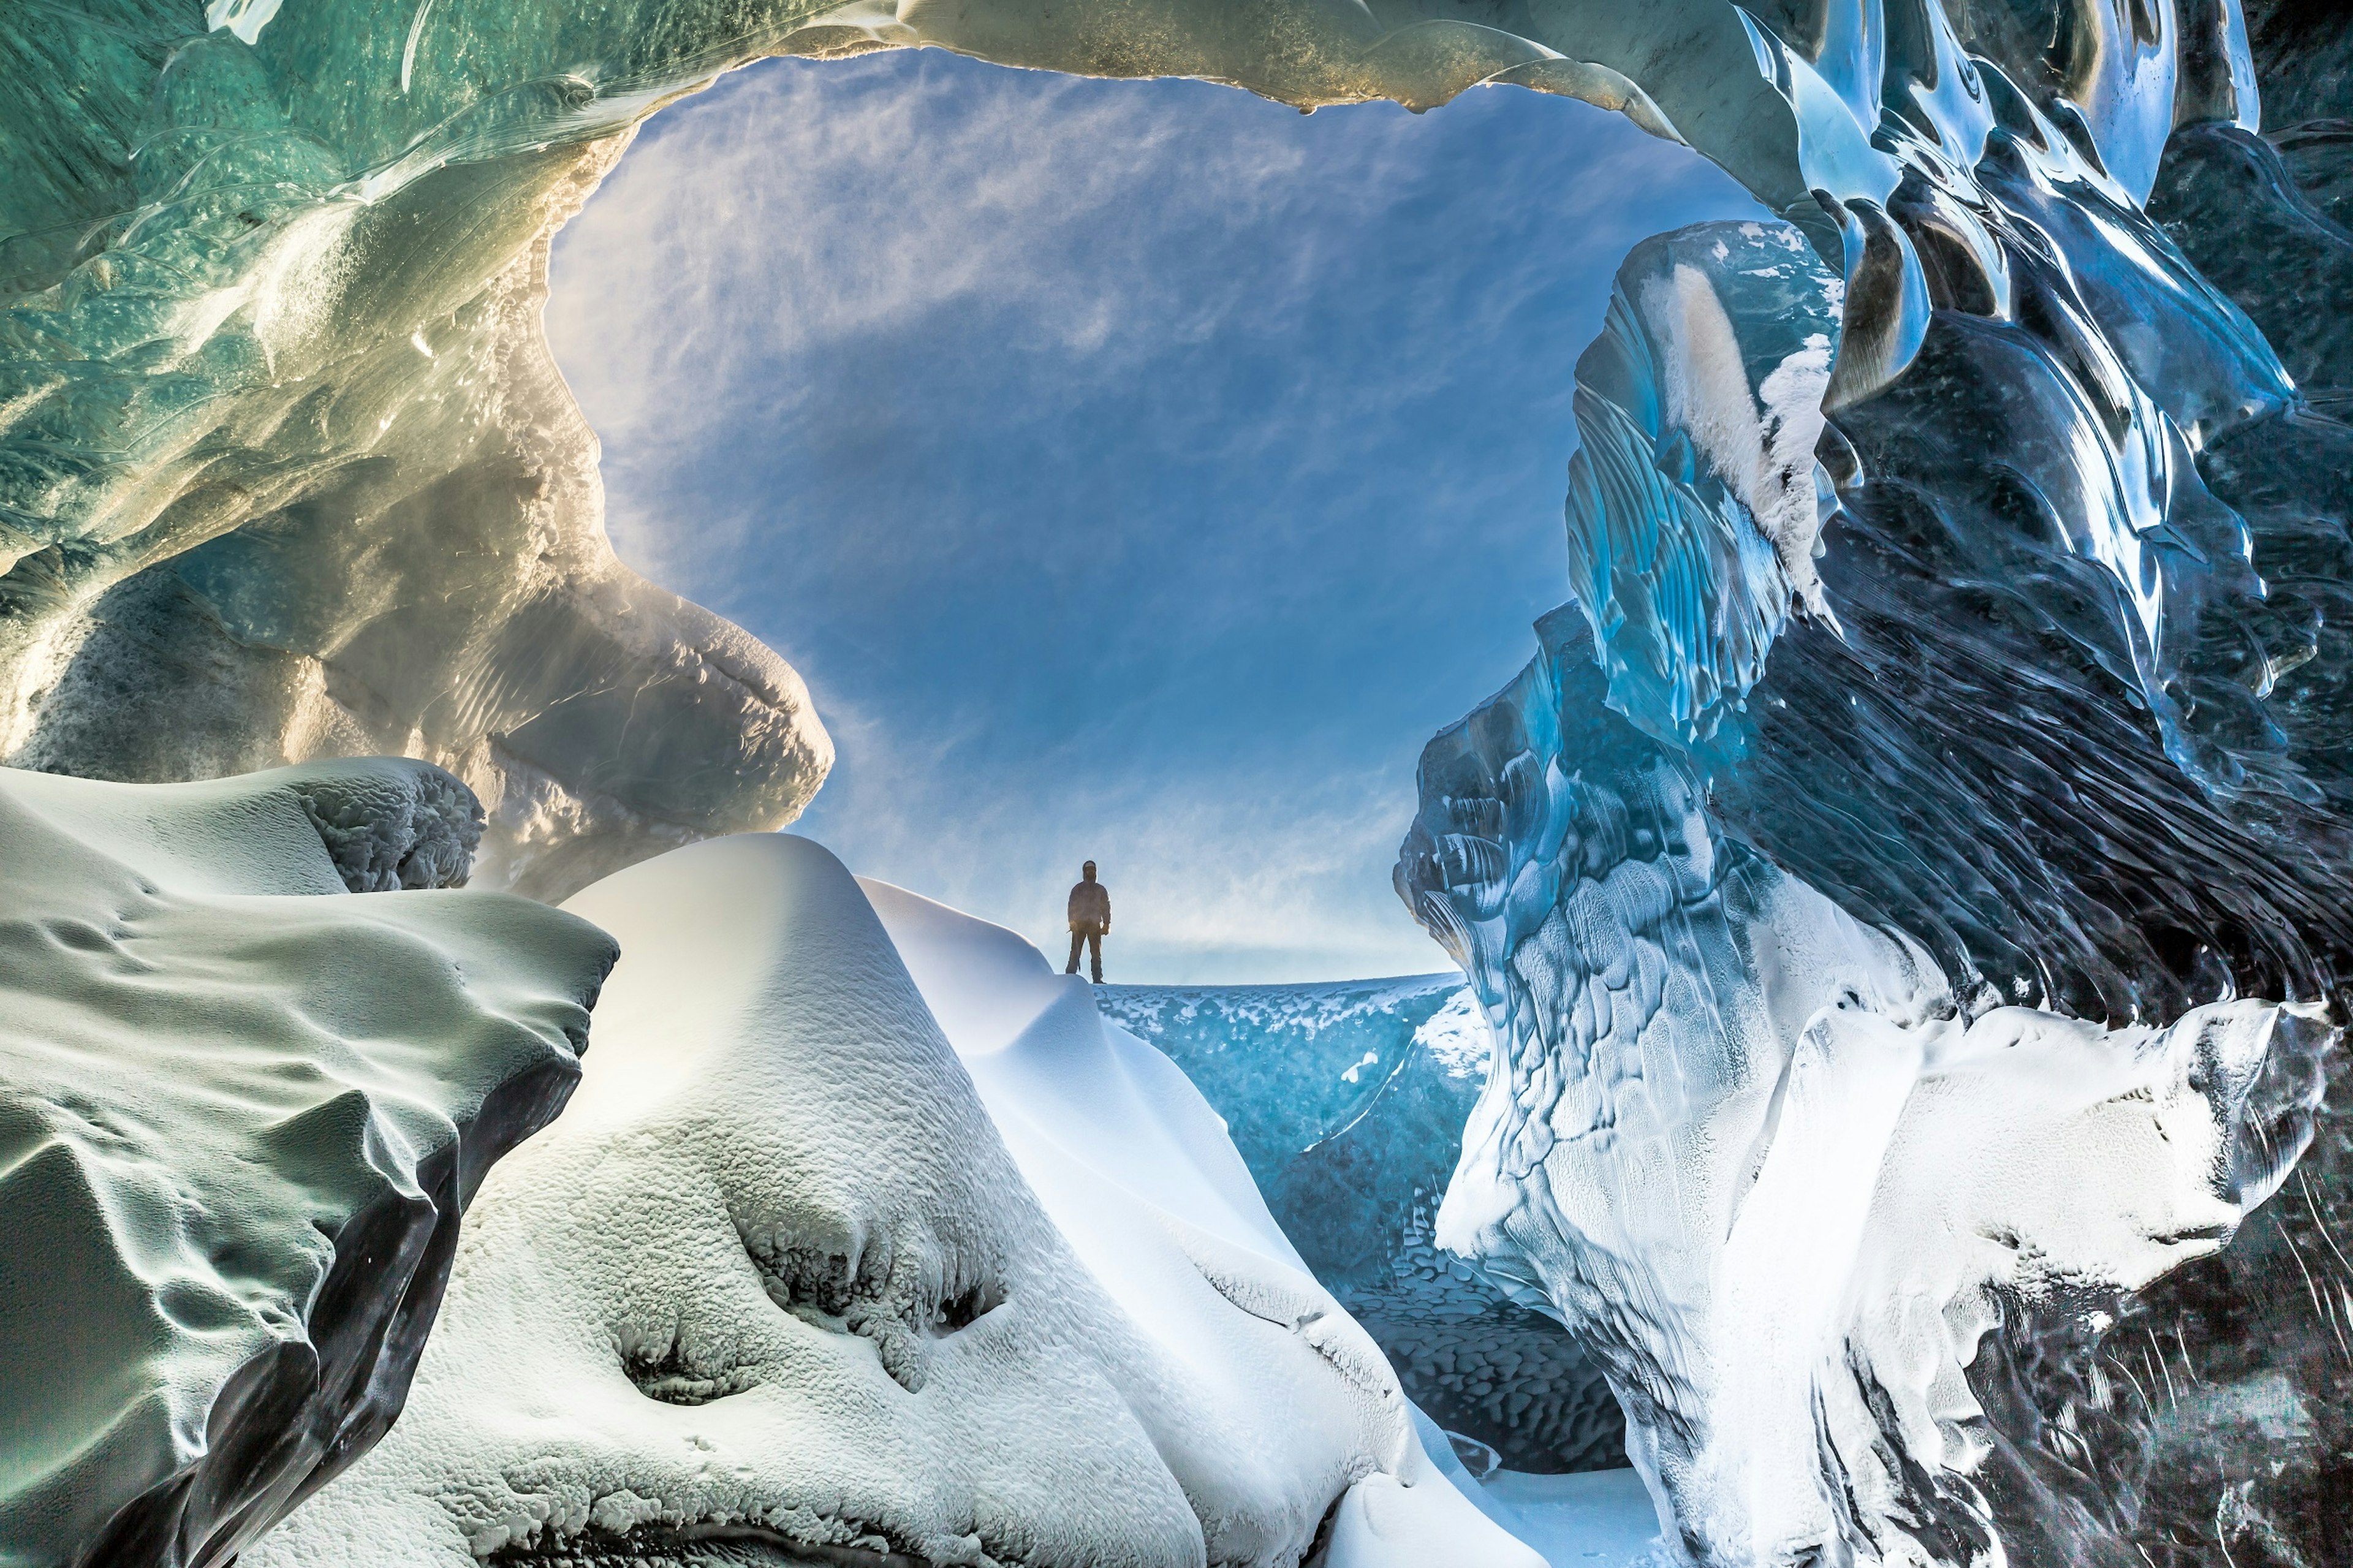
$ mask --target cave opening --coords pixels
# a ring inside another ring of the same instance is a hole
[[[1122,900],[1112,977],[1148,982],[1318,981],[1427,971],[1444,963],[1388,888],[1420,742],[1525,662],[1527,625],[1567,595],[1561,517],[1576,360],[1599,330],[1619,262],[1645,236],[1702,220],[1764,216],[1752,195],[1700,156],[1579,100],[1514,90],[1474,92],[1425,116],[1383,102],[1299,112],[1201,80],[1098,80],[1008,68],[932,48],[760,63],[660,113],[554,244],[549,344],[602,444],[608,528],[625,561],[777,647],[810,684],[838,751],[833,773],[798,824],[866,870],[983,914],[1056,949],[1062,888],[1093,858]]]

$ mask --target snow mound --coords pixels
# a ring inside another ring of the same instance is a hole
[[[12,794],[84,841],[164,875],[185,890],[263,893],[364,892],[463,886],[483,832],[484,814],[479,802],[460,781],[431,763],[404,758],[314,763],[206,782],[172,784],[120,784],[18,771],[10,773]]]
[[[724,1552],[743,1560],[1113,1566],[1298,1563],[1319,1545],[1334,1568],[1537,1563],[1430,1468],[1387,1364],[1296,1261],[1211,1111],[1170,1063],[1099,1017],[1088,994],[1014,935],[879,883],[861,888],[821,847],[792,837],[747,836],[694,845],[604,879],[566,906],[616,932],[626,952],[598,1006],[596,1052],[569,1114],[494,1173],[480,1196],[406,1419],[376,1451],[249,1554],[254,1568],[410,1568],[544,1558],[688,1564]]]
[[[459,875],[479,810],[455,779],[420,763],[359,760],[187,786],[114,785],[0,769],[0,1230],[9,1251],[0,1293],[0,1560],[15,1565],[219,1564],[370,1445],[396,1415],[437,1306],[465,1204],[490,1163],[556,1113],[575,1079],[589,1005],[613,955],[610,942],[581,921],[518,899],[431,890],[352,897],[345,887]]]

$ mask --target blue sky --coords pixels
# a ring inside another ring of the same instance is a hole
[[[840,752],[835,773],[799,825],[852,866],[1018,929],[1061,956],[1061,900],[1082,858],[1097,858],[1116,900],[1110,978],[1235,982],[1422,973],[1446,964],[1388,888],[1422,742],[1508,679],[1530,654],[1529,622],[1565,596],[1561,513],[1575,359],[1597,331],[1623,252],[1654,231],[1759,210],[1725,174],[1604,111],[1515,89],[1478,90],[1423,117],[1384,104],[1300,113],[1204,82],[1096,82],[1006,69],[926,49],[752,68],[659,116],[556,246],[548,329],[558,359],[603,441],[610,532],[626,560],[770,642],[806,677]]]

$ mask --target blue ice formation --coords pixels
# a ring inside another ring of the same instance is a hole
[[[1596,1364],[1552,1317],[1542,1299],[1517,1300],[1463,1258],[1435,1247],[1432,1225],[1461,1152],[1462,1129],[1487,1079],[1487,1028],[1458,973],[1404,979],[1292,985],[1100,987],[1096,997],[1103,1015],[1170,1056],[1219,1110],[1276,1219],[1314,1272],[1389,1356],[1408,1395],[1448,1431],[1471,1440],[1472,1456],[1516,1471],[1546,1473],[1622,1465],[1622,1420]]]
[[[1569,465],[1569,588],[1587,612],[1620,711],[1653,717],[1678,738],[1709,738],[1762,674],[1766,656],[1797,605],[1827,616],[1815,563],[1821,518],[1831,503],[1814,454],[1838,336],[1843,283],[1792,226],[1748,222],[1703,225],[1645,240],[1628,256],[1601,334],[1578,361],[1574,408],[1582,440]]]
[[[2310,1131],[2311,1061],[2327,1035],[2310,1009],[2239,999],[2193,1008],[2171,1026],[2112,1029],[2033,1007],[1963,1005],[1918,941],[1864,923],[1713,821],[1699,768],[1612,710],[1581,613],[1566,606],[1539,625],[1546,650],[1513,686],[1433,742],[1423,759],[1424,801],[1399,879],[1469,974],[1493,1030],[1494,1062],[1437,1222],[1438,1243],[1551,1303],[1603,1367],[1627,1415],[1627,1449],[1696,1561],[1782,1561],[1854,1537],[1958,1563],[1979,1560],[2025,1527],[1995,1505],[2020,1500],[2061,1516],[2056,1550],[2078,1549],[2082,1532],[2033,1465],[2004,1450],[1967,1374],[2049,1350],[2061,1330],[1981,1362],[1978,1340],[2028,1306],[2073,1328],[2115,1319],[2120,1295],[2213,1249],[2278,1184]],[[2097,1419],[2131,1386],[2119,1373],[2088,1404]]]
[[[2337,892],[2348,858],[2345,604],[2353,464],[2342,320],[2314,307],[2348,271],[2347,23],[2287,5],[2121,13],[1961,7],[1796,44],[1754,21],[1809,133],[1892,166],[1877,195],[1837,204],[1844,276],[1822,274],[1769,226],[1704,226],[1638,247],[1621,272],[1607,330],[1578,366],[1581,449],[1567,507],[1573,602],[1544,620],[1530,669],[1428,748],[1398,889],[1470,976],[1494,1030],[1495,1064],[1438,1224],[1439,1240],[1548,1298],[1607,1369],[1664,1523],[1693,1562],[2327,1561],[2344,1518],[2327,1447],[2347,1405],[2328,1361],[2353,1276],[2335,1252],[2343,1139],[2321,1107],[2353,931]],[[1754,462],[1791,413],[1770,387],[1814,332],[1833,337],[1805,514],[1795,473]],[[2281,121],[2258,133],[2257,79]]]

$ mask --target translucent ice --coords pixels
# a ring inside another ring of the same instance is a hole
[[[2353,31],[2303,6],[2212,6],[2113,34],[2089,12],[1955,5],[1752,17],[1759,57],[1797,110],[1806,166],[1844,247],[1784,206],[1843,276],[1737,265],[1772,226],[1666,236],[1630,257],[1607,333],[1579,365],[1580,458],[1567,514],[1575,605],[1546,619],[1530,672],[1430,748],[1398,889],[1473,977],[1496,1033],[1496,1062],[1439,1235],[1545,1294],[1604,1352],[1671,1533],[1695,1560],[1740,1563],[1795,1552],[1922,1560],[2327,1560],[2343,1515],[2318,1431],[2342,1429],[2340,1259],[2343,1136],[2329,1122],[2311,1166],[2221,1258],[2185,1268],[2282,1183],[2311,1137],[2353,936],[2338,886],[2353,846],[2340,601],[2352,579],[2341,321],[2322,308],[2348,256],[2337,145]],[[1765,380],[1810,331],[1838,345],[1821,400],[1813,584],[1793,572],[1788,493],[1753,485],[1776,409]],[[2024,1221],[1977,1173],[1989,1161],[2070,1194],[2058,1230]],[[1809,1116],[1884,1070],[1883,1116],[1843,1100],[1837,1141],[1801,1155]],[[1987,1110],[1964,1138],[1934,1135],[1917,1118],[1972,1099]],[[1773,1199],[1795,1194],[1804,1222],[1777,1234]],[[2255,135],[2260,74],[2283,122]],[[2270,1469],[2233,1456],[2273,1430]],[[1936,1190],[1942,1220],[1889,1193]]]
[[[1628,1451],[1652,1485],[1667,1534],[1699,1563],[1778,1563],[1866,1548],[1876,1560],[1966,1563],[1998,1556],[2001,1539],[1978,1475],[1997,1446],[1966,1373],[2007,1304],[2088,1312],[2221,1245],[2308,1136],[2312,1089],[2259,1094],[2275,1034],[2310,1037],[2313,1018],[2270,1003],[2233,1000],[2193,1009],[2168,1028],[2104,1026],[2020,1006],[1964,1011],[1918,942],[1866,926],[1716,826],[1691,764],[1609,710],[1580,615],[1564,609],[1543,624],[1549,648],[1514,685],[1424,754],[1424,807],[1399,868],[1400,886],[1471,975],[1494,1031],[1494,1063],[1439,1219],[1438,1240],[1548,1298],[1603,1363],[1628,1416]]]
[[[1487,1079],[1489,1049],[1484,1016],[1457,973],[1403,980],[1230,987],[1109,986],[1096,991],[1103,1014],[1173,1058],[1224,1118],[1273,1215],[1319,1279],[1383,1349],[1409,1396],[1446,1430],[1493,1451],[1479,1457],[1517,1471],[1542,1473],[1623,1465],[1623,1423],[1596,1363],[1553,1318],[1541,1294],[1513,1296],[1470,1264],[1433,1245],[1433,1222],[1461,1154],[1463,1128]]]

